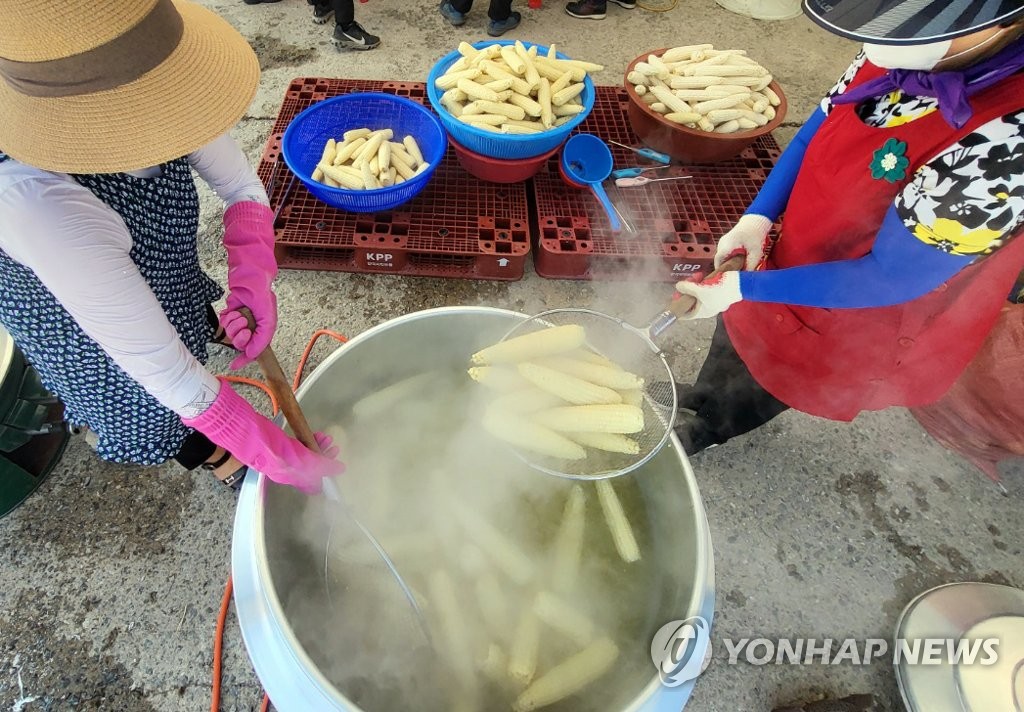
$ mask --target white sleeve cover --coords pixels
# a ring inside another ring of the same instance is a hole
[[[200,176],[228,206],[238,202],[253,201],[269,206],[269,200],[265,188],[249,164],[244,154],[230,135],[226,134],[188,156],[188,161]]]
[[[11,258],[31,269],[80,326],[125,372],[161,403],[183,417],[194,417],[205,409],[219,389],[219,382],[189,352],[130,256],[133,240],[119,215],[67,175],[48,173],[16,164],[5,168],[0,187],[0,245]]]

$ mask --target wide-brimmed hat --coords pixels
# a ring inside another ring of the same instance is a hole
[[[859,41],[880,44],[923,44],[951,39],[1024,17],[1024,2],[1016,0],[803,0],[804,11],[812,20],[833,33]]]
[[[48,0],[4,0],[0,22],[0,150],[28,165],[65,173],[110,173],[144,168],[187,155],[228,131],[243,115],[255,94],[259,79],[258,59],[244,38],[225,21],[212,12],[186,0],[89,0],[83,3]]]

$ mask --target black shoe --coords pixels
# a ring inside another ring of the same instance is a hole
[[[635,9],[637,4],[634,0],[611,0],[621,7],[628,10]]]
[[[439,10],[443,17],[453,26],[457,27],[463,25],[466,20],[465,14],[456,10],[449,0],[444,0],[440,3]]]
[[[566,13],[575,18],[600,20],[606,18],[606,0],[576,0],[578,1],[568,3],[565,7]]]
[[[684,451],[689,457],[709,448],[719,445],[722,441],[711,429],[707,421],[688,410],[680,409],[677,413],[677,418],[674,427],[674,431],[681,443]]]
[[[326,23],[333,16],[334,12],[333,8],[329,3],[319,4],[313,4],[312,19],[315,24],[321,25]]]
[[[488,34],[493,37],[497,37],[518,26],[521,20],[521,14],[518,12],[512,12],[509,17],[504,20],[498,21],[494,20],[490,21],[488,28]]]
[[[275,3],[281,0],[243,0],[244,3],[248,5],[254,5],[264,3]]]
[[[332,40],[336,46],[360,50],[367,50],[375,48],[380,45],[380,38],[366,32],[357,22],[353,22],[348,26],[344,28],[340,25],[336,25],[333,35]]]

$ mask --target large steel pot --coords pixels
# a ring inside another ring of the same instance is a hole
[[[330,634],[323,624],[335,614],[316,608],[315,584],[303,581],[316,576],[317,564],[296,543],[304,496],[262,478],[248,477],[241,493],[235,522],[232,561],[236,607],[243,637],[256,672],[277,708],[283,712],[353,711],[359,709],[335,688],[315,661],[319,653],[317,639]],[[497,341],[523,314],[485,307],[449,307],[418,312],[388,321],[363,333],[337,350],[307,378],[297,396],[314,428],[335,422],[337,413],[362,396],[401,377],[457,361],[483,345]],[[675,437],[656,458],[630,476],[638,480],[648,514],[657,577],[650,593],[650,638],[666,622],[700,616],[710,622],[714,611],[713,566],[709,528],[692,469]],[[624,701],[613,708],[635,712],[678,712],[689,698],[693,683],[670,688],[662,685],[652,663],[648,681],[624,692]],[[302,621],[289,614],[296,595],[303,596]],[[629,652],[633,657],[649,655],[649,646]]]

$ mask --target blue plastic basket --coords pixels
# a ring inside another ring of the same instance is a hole
[[[447,149],[447,136],[438,118],[426,108],[411,100],[382,93],[354,93],[321,101],[300,112],[290,123],[283,136],[282,153],[286,164],[314,196],[330,206],[353,212],[372,212],[388,210],[408,201],[424,189]],[[403,183],[394,186],[371,190],[356,190],[329,187],[312,179],[312,173],[322,155],[324,145],[330,137],[338,140],[345,131],[364,127],[374,129],[392,128],[395,142],[410,134],[417,141],[424,158],[430,165],[428,169]]]
[[[435,81],[461,56],[458,51],[453,51],[441,59],[431,70],[427,80],[427,92],[430,103],[439,116],[445,128],[458,143],[470,150],[484,156],[501,159],[518,159],[534,157],[556,149],[567,139],[571,132],[585,120],[594,106],[596,95],[593,83],[589,76],[584,80],[585,88],[580,97],[584,109],[569,122],[545,132],[530,135],[500,134],[477,128],[460,121],[450,114],[440,103],[441,91],[436,88]],[[472,45],[479,50],[493,44],[513,45],[515,40],[479,41]],[[537,44],[538,53],[546,53],[548,48]],[[556,56],[561,59],[570,59],[565,55],[557,51]],[[529,48],[533,43],[523,42]]]

